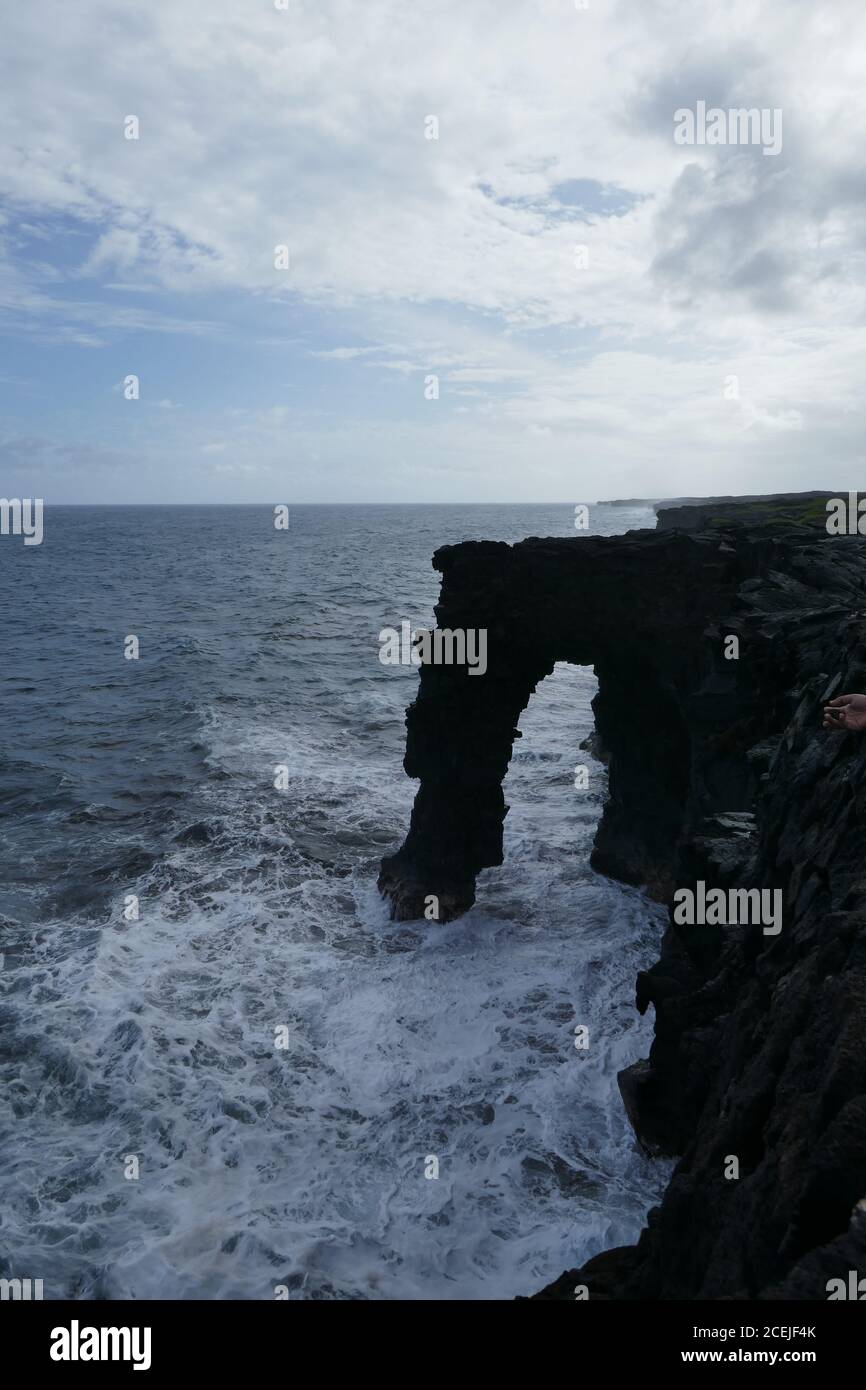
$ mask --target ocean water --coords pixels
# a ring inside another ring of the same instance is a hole
[[[279,1284],[295,1299],[499,1299],[530,1292],[601,1249],[634,1240],[669,1171],[638,1152],[617,1095],[616,1071],[648,1051],[652,1024],[633,1011],[634,975],[655,958],[664,914],[639,893],[594,874],[587,861],[605,789],[605,770],[577,746],[591,729],[592,670],[560,666],[532,698],[507,779],[506,863],[480,876],[476,907],[453,924],[391,924],[374,885],[380,857],[402,842],[416,785],[403,774],[404,712],[418,684],[416,670],[379,664],[377,635],[383,626],[430,626],[440,580],[429,561],[436,546],[465,539],[575,534],[571,506],[292,507],[289,531],[275,531],[269,507],[46,508],[42,546],[0,537],[0,951],[0,1275],[43,1279],[46,1298],[272,1299]],[[654,525],[651,512],[593,508],[592,534]],[[574,790],[575,763],[590,766],[590,790]],[[139,638],[139,660],[124,660],[124,638]],[[579,1024],[590,1028],[588,1050],[573,1046]],[[287,789],[274,789],[275,768],[287,768]]]

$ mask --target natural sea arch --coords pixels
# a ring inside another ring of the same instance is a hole
[[[422,665],[417,698],[407,712],[406,773],[420,781],[404,846],[383,861],[378,883],[397,919],[423,918],[429,897],[437,898],[440,922],[462,915],[474,901],[479,870],[501,864],[506,806],[503,785],[521,715],[537,687],[559,662],[594,668],[600,686],[593,703],[597,733],[610,754],[609,792],[591,857],[595,868],[628,882],[645,884],[661,899],[669,893],[672,857],[686,818],[697,808],[690,805],[695,737],[704,719],[715,725],[736,690],[737,672],[726,668],[708,630],[708,594],[715,609],[731,600],[739,578],[725,555],[680,532],[635,532],[620,536],[525,541],[513,546],[497,542],[469,542],[439,549],[432,562],[444,575],[436,616],[439,628],[487,630],[487,670],[479,676],[458,665]],[[735,805],[745,794],[741,785],[719,786],[723,762],[707,769],[706,803]]]

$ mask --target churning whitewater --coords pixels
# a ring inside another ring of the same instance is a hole
[[[431,624],[439,581],[428,560],[437,545],[474,536],[512,541],[534,534],[570,534],[569,507],[298,507],[287,535],[273,532],[267,508],[48,509],[44,543],[5,576],[17,614],[0,707],[4,728],[28,726],[27,746],[3,747],[2,968],[0,1274],[44,1279],[45,1298],[272,1299],[281,1285],[293,1299],[506,1298],[532,1290],[599,1250],[634,1240],[669,1171],[639,1153],[619,1100],[615,1073],[649,1050],[652,1023],[633,1010],[635,974],[655,958],[665,915],[640,894],[594,874],[587,861],[605,789],[605,769],[578,746],[591,730],[592,671],[559,666],[529,703],[508,777],[505,864],[480,876],[477,905],[455,924],[392,924],[374,886],[379,857],[400,843],[416,785],[402,773],[403,715],[418,682],[415,669],[381,665],[376,641],[381,628]],[[650,514],[595,509],[594,533],[654,524]],[[140,637],[141,661],[124,662],[121,642],[130,632]],[[575,764],[589,767],[589,789],[575,789]],[[579,1027],[589,1027],[589,1047],[574,1047]]]

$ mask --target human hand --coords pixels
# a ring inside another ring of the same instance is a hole
[[[847,694],[832,699],[824,709],[823,728],[838,731],[861,731],[866,729],[866,694]]]

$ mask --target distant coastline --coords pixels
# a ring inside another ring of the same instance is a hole
[[[758,494],[737,494],[706,496],[690,496],[643,498],[599,499],[595,505],[617,507],[647,507],[657,511],[661,508],[670,508],[682,506],[708,506],[738,503],[777,502],[821,500],[846,494],[847,488],[840,492],[823,490]]]

